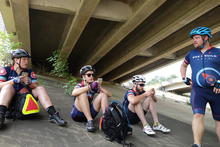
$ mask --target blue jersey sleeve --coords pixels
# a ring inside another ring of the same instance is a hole
[[[188,65],[189,63],[190,65],[190,53],[189,51],[185,57],[184,62],[184,63]]]
[[[135,94],[133,90],[128,90],[127,93],[126,97],[127,95],[127,97],[131,95],[133,95],[134,97]]]

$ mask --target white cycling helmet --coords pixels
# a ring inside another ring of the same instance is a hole
[[[145,78],[141,75],[135,75],[132,77],[132,81],[133,83],[140,82],[144,82],[145,83],[146,82]]]

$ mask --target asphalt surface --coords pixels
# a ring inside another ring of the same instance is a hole
[[[41,108],[40,114],[35,118],[24,120],[6,120],[4,128],[0,130],[0,147],[70,147],[120,147],[123,146],[115,142],[110,142],[104,139],[104,135],[102,131],[98,130],[94,133],[87,132],[85,128],[85,123],[78,123],[73,121],[69,116],[73,102],[73,98],[64,94],[64,91],[58,83],[51,81],[43,82],[56,108],[64,119],[69,122],[66,127],[60,127],[52,123],[48,122],[48,114]],[[157,105],[157,110],[158,108],[160,122],[172,130],[172,132],[168,134],[164,134],[159,132],[153,137],[148,136],[142,132],[141,124],[133,125],[133,135],[128,137],[126,141],[131,142],[137,147],[188,147],[192,144],[193,140],[191,128],[191,121],[192,115],[190,106],[165,99],[160,99]],[[214,122],[210,113],[211,112],[207,112],[206,117],[206,127],[205,134],[203,138],[203,147],[218,147],[220,146],[214,131]],[[109,85],[105,85],[106,88],[112,91],[113,95],[112,99],[118,99],[123,97],[125,89],[117,86]],[[147,115],[148,120],[152,125],[152,119],[149,113]],[[98,126],[98,117],[95,121],[97,128]]]

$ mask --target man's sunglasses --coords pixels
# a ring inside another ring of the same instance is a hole
[[[95,74],[84,74],[87,75],[88,77],[92,77],[91,76],[95,77]]]
[[[136,84],[142,87],[144,87],[146,85],[144,84]]]

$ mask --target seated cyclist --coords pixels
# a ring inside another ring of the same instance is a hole
[[[66,125],[66,122],[61,118],[60,118],[59,114],[55,109],[44,87],[38,85],[37,79],[35,73],[30,69],[28,69],[29,58],[31,57],[28,52],[22,49],[17,49],[12,52],[12,54],[13,66],[1,67],[0,68],[0,121],[0,129],[3,125],[5,120],[5,114],[10,104],[12,103],[14,96],[19,93],[28,92],[32,93],[34,97],[38,98],[43,107],[44,107],[49,114],[49,121],[52,122],[56,123],[57,125],[62,126]],[[28,74],[25,76],[23,75],[24,72]]]
[[[85,65],[87,66],[83,66],[80,70],[80,74],[82,79],[82,81],[76,85],[72,92],[72,96],[75,96],[75,102],[72,109],[71,114],[71,116],[74,121],[81,122],[87,122],[86,127],[88,132],[94,132],[95,130],[93,120],[101,109],[103,114],[108,106],[108,99],[112,94],[102,87],[99,82],[95,81],[94,80],[95,69],[91,66],[89,65]],[[94,96],[97,95],[96,97]]]
[[[147,134],[148,135],[154,135],[155,133],[155,131],[160,131],[164,133],[167,133],[171,131],[171,130],[165,127],[159,122],[157,112],[155,105],[156,105],[157,100],[155,96],[155,92],[154,89],[151,89],[146,91],[144,90],[145,82],[145,78],[141,75],[136,75],[132,77],[132,79],[133,87],[125,93],[123,104],[123,108],[124,108],[127,115],[128,119],[131,124],[137,124],[140,120],[143,126],[143,132]],[[148,123],[146,119],[145,114],[148,112],[146,111],[150,111],[153,118],[154,123],[153,126],[153,130],[151,127]]]

